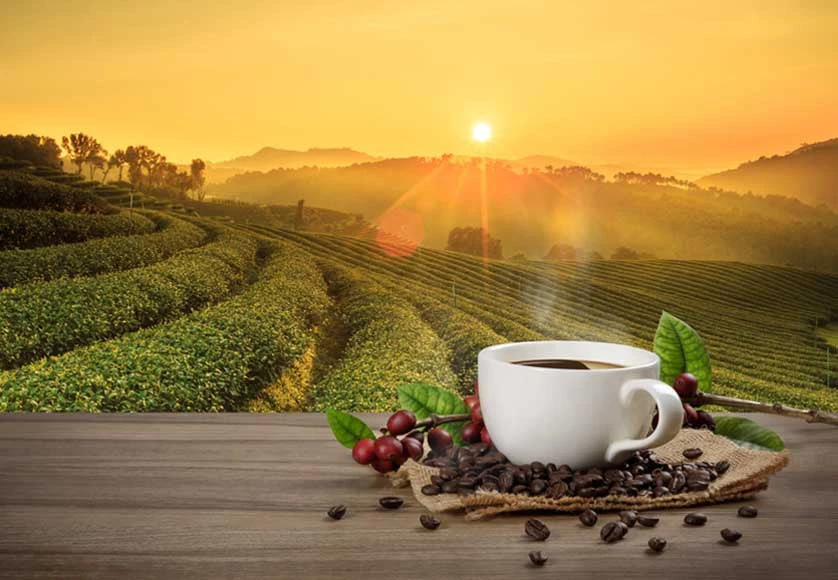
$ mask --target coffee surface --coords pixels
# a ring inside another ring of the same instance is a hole
[[[566,359],[534,359],[530,360],[513,361],[512,364],[542,368],[580,370],[597,370],[623,368],[623,365],[597,361]]]

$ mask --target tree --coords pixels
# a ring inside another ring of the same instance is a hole
[[[204,171],[206,167],[206,163],[200,159],[193,159],[190,168],[191,184],[190,189],[192,190],[199,201],[203,201],[206,195],[204,187],[205,181]]]
[[[62,146],[67,153],[71,162],[77,166],[77,174],[81,174],[83,165],[87,162],[90,166],[90,178],[93,179],[95,168],[105,166],[107,152],[96,139],[83,133],[78,133],[62,137]]]
[[[31,134],[27,136],[9,134],[0,136],[0,157],[6,157],[20,161],[27,161],[35,165],[61,168],[60,156],[61,150],[52,138]]]
[[[108,170],[115,168],[119,171],[118,172],[117,181],[122,181],[122,175],[123,169],[127,162],[126,154],[125,150],[118,149],[111,155],[108,161]],[[104,177],[103,180],[104,183]]]
[[[552,260],[576,260],[577,256],[577,250],[573,247],[567,244],[554,244],[545,256],[545,259]]]
[[[449,234],[447,248],[449,250],[483,257],[500,259],[503,257],[501,240],[493,238],[488,232],[482,228],[466,227],[461,228],[454,228]]]
[[[621,246],[615,250],[611,257],[612,260],[636,260],[640,257],[638,253],[634,250],[625,246]]]
[[[93,181],[96,169],[100,169],[104,171],[104,169],[107,165],[108,158],[107,157],[107,151],[101,148],[101,152],[90,156],[87,161],[89,166],[90,180]]]

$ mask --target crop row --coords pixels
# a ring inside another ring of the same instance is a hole
[[[158,215],[154,216],[160,230],[153,233],[127,236],[114,236],[73,244],[67,244],[24,250],[9,250],[0,252],[0,288],[14,286],[35,281],[44,281],[65,277],[88,276],[150,265],[168,257],[179,251],[200,245],[204,240],[207,233],[200,228],[181,219]]]
[[[341,359],[331,371],[313,387],[312,398],[316,411],[331,407],[349,411],[387,411],[398,407],[398,402],[395,387],[404,383],[425,382],[451,388],[456,384],[456,378],[448,367],[448,353],[445,345],[410,304],[377,284],[351,270],[324,263],[322,267],[337,305],[350,333]]]
[[[102,215],[36,210],[0,209],[0,250],[25,249],[68,243],[77,243],[93,239],[112,236],[151,233],[156,229],[156,224],[145,216],[135,212],[122,212],[114,214]]]
[[[80,213],[116,213],[117,209],[98,196],[86,190],[72,187],[44,179],[19,171],[0,171],[0,207],[24,209],[48,209],[58,211],[66,211]]]
[[[172,257],[151,266],[94,276],[23,285],[0,293],[0,369],[14,368],[46,356],[55,355],[102,340],[108,339],[171,319],[225,299],[242,287],[256,267],[257,243],[251,237],[224,229],[215,242],[202,247],[181,252]]]
[[[313,326],[323,315],[330,302],[322,276],[312,260],[289,244],[281,244],[275,249],[258,280],[244,292],[225,302],[167,324],[129,334],[0,374],[0,411],[214,411],[238,409],[311,346]]]

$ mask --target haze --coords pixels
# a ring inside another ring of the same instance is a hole
[[[20,1],[5,2],[0,47],[0,126],[3,132],[35,132],[57,137],[79,129],[97,136],[108,149],[142,142],[178,161],[200,156],[215,161],[249,153],[265,145],[293,148],[348,146],[376,155],[488,154],[509,159],[539,152],[590,163],[634,163],[689,168],[720,168],[838,135],[838,42],[838,2],[733,2],[506,2],[476,1],[423,3],[307,1],[106,2]],[[494,138],[483,146],[471,141],[471,126],[480,119],[490,123]]]

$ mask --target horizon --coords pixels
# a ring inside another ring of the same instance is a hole
[[[9,133],[34,132],[55,137],[84,130],[110,150],[141,142],[179,162],[198,157],[217,162],[248,155],[267,145],[302,151],[334,143],[378,157],[481,155],[505,159],[547,154],[583,164],[672,167],[688,171],[724,169],[838,135],[838,49],[830,34],[838,25],[838,4],[746,1],[733,6],[677,4],[659,1],[640,6],[606,1],[583,7],[567,3],[506,9],[502,2],[397,6],[381,3],[359,7],[336,2],[264,4],[251,0],[233,10],[194,9],[157,0],[130,9],[96,1],[80,7],[43,0],[9,2],[7,24],[0,38],[0,60],[7,80],[0,92],[0,125]],[[469,139],[472,125],[483,120],[494,129],[491,141],[478,145]],[[83,21],[83,34],[66,22]]]

